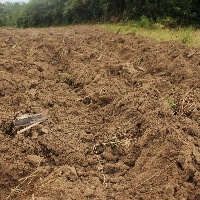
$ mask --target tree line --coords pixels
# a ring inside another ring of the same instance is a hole
[[[31,27],[44,27],[48,26],[72,24],[83,23],[92,23],[114,21],[136,20],[147,19],[153,22],[166,24],[170,26],[176,26],[183,25],[181,26],[193,25],[200,26],[200,0],[30,0],[29,3],[0,3],[0,26]]]

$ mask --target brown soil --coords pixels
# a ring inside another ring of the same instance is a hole
[[[0,199],[55,200],[104,199],[129,200],[166,199],[195,200],[200,199],[200,49],[190,48],[174,42],[157,42],[131,34],[123,35],[112,33],[94,26],[74,26],[66,28],[28,29],[0,29],[0,177]],[[28,131],[13,137],[5,133],[9,124],[17,114],[26,113],[44,113],[47,118],[44,122]]]

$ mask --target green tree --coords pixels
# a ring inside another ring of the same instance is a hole
[[[21,10],[24,4],[20,3],[10,3],[8,2],[4,4],[0,3],[0,26],[10,26],[12,27],[17,25],[16,22],[16,20],[20,15]]]
[[[17,23],[19,27],[33,27],[50,26],[52,23],[52,15],[49,9],[50,7],[50,2],[47,0],[32,0],[32,1],[24,6],[22,12],[20,19],[19,17]]]
[[[88,22],[89,21],[92,19],[92,13],[89,6],[90,1],[84,0],[70,0],[66,2],[65,5],[64,13],[63,14],[65,18],[65,21],[67,24],[74,23]]]
[[[109,21],[113,16],[119,19],[140,20],[152,22],[162,22],[169,26],[180,25],[189,25],[193,24],[200,25],[200,0],[31,0],[28,4],[14,3],[0,3],[0,26],[16,26],[16,24],[20,27],[35,27],[55,25],[77,23],[97,22],[102,21]]]

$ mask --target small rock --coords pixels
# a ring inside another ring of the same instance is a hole
[[[65,174],[66,179],[69,181],[74,182],[78,179],[77,175],[76,175],[69,171],[68,170]]]
[[[85,161],[82,161],[82,165],[83,167],[87,167],[89,164],[87,160],[83,160]]]
[[[87,187],[84,192],[84,197],[90,197],[94,195],[94,190],[88,187]]]
[[[99,74],[94,78],[93,82],[94,80],[94,83],[96,83],[100,80],[101,76],[101,74]]]
[[[98,162],[96,158],[96,157],[93,156],[93,157],[88,158],[87,160],[89,165],[94,165],[98,164]]]
[[[38,168],[37,166],[37,170],[36,174],[40,177],[46,177],[52,172],[53,168],[49,166],[39,166]]]
[[[72,181],[73,182],[77,180],[78,178],[77,172],[75,168],[76,167],[66,166],[68,165],[61,167],[60,170],[60,175],[61,173],[63,177],[64,176],[68,181]]]
[[[68,166],[68,169],[71,170],[72,173],[77,176],[77,172],[75,168],[75,167]]]
[[[102,156],[105,160],[110,161],[116,162],[118,159],[118,157],[112,154],[112,153],[107,147],[106,151],[102,154]]]
[[[38,66],[37,68],[39,72],[41,72],[45,71],[45,67],[43,66]]]
[[[123,161],[119,161],[117,164],[117,165],[121,171],[127,171],[130,167],[126,165]]]
[[[103,144],[99,143],[100,144],[96,144],[94,150],[95,154],[102,154],[104,151],[105,150],[105,146]]]
[[[193,151],[194,158],[195,156],[196,163],[200,165],[200,154],[195,148]]]
[[[126,190],[126,186],[124,185],[114,184],[113,187],[112,187],[114,191],[122,192]]]
[[[29,88],[32,89],[30,88],[34,88],[39,84],[38,80],[31,80],[30,83]]]
[[[93,177],[95,176],[91,177],[91,182],[94,188],[99,187],[100,184],[101,186],[101,182],[99,178],[97,177]]]
[[[43,127],[43,129],[42,127],[40,131],[42,132],[40,133],[47,134],[49,133],[49,130],[47,128]]]
[[[113,174],[119,171],[119,167],[117,165],[108,163],[106,164],[105,164],[104,168],[104,172],[107,174]]]
[[[95,137],[93,134],[88,134],[85,132],[81,132],[80,135],[80,137],[83,142],[87,142],[94,141]]]
[[[27,157],[27,161],[35,166],[38,166],[41,162],[43,159],[44,158],[36,155],[28,155]]]
[[[0,97],[4,97],[5,95],[5,91],[4,90],[0,90]]]
[[[172,199],[173,199],[175,191],[174,187],[174,183],[172,181],[171,183],[169,182],[165,187],[164,191],[162,192],[164,192],[164,196],[167,198],[171,197],[169,198]]]
[[[39,135],[39,133],[35,131],[32,132],[32,137],[33,139],[37,139]]]
[[[109,179],[110,182],[113,183],[121,183],[125,181],[125,178],[121,176],[117,177],[114,177]]]

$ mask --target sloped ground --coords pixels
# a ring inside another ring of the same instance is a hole
[[[0,182],[0,199],[35,199],[39,200],[114,199],[118,200],[138,199],[142,200],[153,199],[165,199],[196,200],[200,198],[200,50],[191,48],[172,42],[158,43],[132,34],[124,35],[119,35],[100,29],[95,26],[75,26],[66,28],[28,29],[0,29],[0,36]],[[44,113],[47,119],[38,126],[24,133],[12,137],[5,133],[9,124],[13,120],[15,115],[24,113]]]

